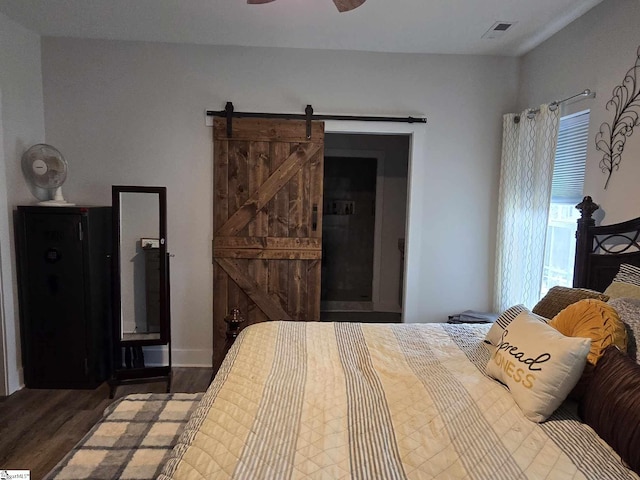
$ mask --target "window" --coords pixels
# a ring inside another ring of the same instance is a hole
[[[589,110],[579,113],[562,117],[560,123],[553,175],[551,200],[546,238],[544,263],[541,290],[541,296],[545,295],[550,288],[557,285],[566,286],[572,286],[575,251],[575,234],[579,212],[574,206],[581,201],[584,182],[588,135],[589,117]]]

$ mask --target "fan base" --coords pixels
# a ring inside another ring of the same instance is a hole
[[[38,203],[38,205],[43,206],[49,206],[62,207],[67,206],[71,207],[77,205],[74,203],[67,202],[63,200],[48,200],[46,201],[42,201]]]

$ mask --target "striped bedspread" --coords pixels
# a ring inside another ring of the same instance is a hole
[[[166,463],[160,478],[181,480],[230,478],[247,479],[327,478],[388,479],[420,478],[467,479],[629,479],[638,477],[623,466],[613,451],[576,417],[572,404],[565,404],[545,424],[534,424],[524,417],[506,389],[483,374],[489,353],[482,341],[488,327],[483,325],[268,322],[249,327],[240,335]]]

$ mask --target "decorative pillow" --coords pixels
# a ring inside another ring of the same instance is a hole
[[[573,304],[564,309],[549,322],[551,326],[566,336],[588,338],[592,339],[590,351],[584,370],[574,389],[570,392],[569,397],[579,401],[589,387],[592,377],[594,368],[606,348],[610,345],[615,345],[626,351],[627,345],[627,337],[626,328],[613,307],[599,300],[593,299],[586,299]]]
[[[640,475],[640,366],[633,361],[615,347],[611,345],[605,352],[595,369],[592,383],[579,405],[579,413],[584,422],[593,428],[597,434],[611,446],[630,467],[634,471]]]
[[[494,346],[498,344],[505,328],[523,311],[530,312],[522,303],[509,308],[500,314],[487,333],[485,338],[485,342],[494,345]]]
[[[487,374],[505,384],[509,389],[514,399],[526,417],[535,422],[541,422],[547,419],[565,399],[580,377],[584,368],[591,343],[591,339],[567,337],[538,319],[534,314],[525,311],[520,313],[505,329],[500,340],[487,365]]]
[[[588,338],[592,340],[587,362],[595,366],[606,348],[610,345],[615,345],[625,352],[627,347],[627,339],[626,330],[616,311],[611,305],[596,299],[586,299],[573,304],[564,309],[551,320],[548,324],[566,336]]]
[[[625,325],[627,332],[627,354],[638,363],[637,346],[640,341],[640,299],[628,298],[613,298],[607,303],[616,310],[620,318]]]
[[[611,298],[633,298],[640,299],[640,287],[629,283],[613,281],[607,288],[605,291],[609,296]]]
[[[618,272],[611,283],[607,288],[604,293],[611,298],[635,298],[640,299],[640,268],[629,264],[621,264]]]
[[[535,306],[532,311],[537,314],[548,319],[552,319],[561,311],[570,305],[584,299],[593,298],[607,302],[608,296],[596,291],[587,289],[558,286],[553,286],[547,293]]]

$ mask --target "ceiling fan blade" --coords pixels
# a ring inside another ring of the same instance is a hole
[[[274,1],[276,0],[247,0],[247,4],[262,4],[269,3]]]
[[[334,3],[339,11],[340,12],[345,12],[350,11],[364,4],[366,0],[333,0]]]

